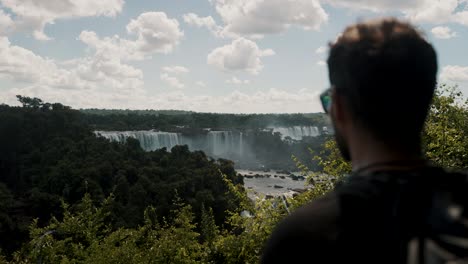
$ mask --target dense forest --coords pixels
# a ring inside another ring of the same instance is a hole
[[[38,225],[44,225],[50,220],[51,214],[61,218],[63,212],[61,205],[63,201],[74,206],[87,192],[95,203],[99,203],[112,194],[113,199],[108,220],[115,228],[124,227],[136,227],[143,223],[143,211],[150,205],[154,205],[155,212],[161,221],[174,207],[173,200],[177,198],[192,206],[198,220],[201,216],[202,207],[212,208],[216,224],[223,224],[226,219],[226,212],[237,208],[238,203],[225,186],[221,173],[236,184],[242,184],[242,178],[236,176],[232,162],[225,160],[213,160],[200,151],[190,152],[186,146],[176,146],[170,152],[165,149],[149,152],[142,151],[138,140],[130,139],[124,144],[109,141],[94,134],[87,124],[86,115],[59,104],[44,103],[36,98],[19,97],[23,107],[0,106],[0,236],[0,246],[5,254],[12,254],[28,237],[28,228],[33,219],[39,219]]]
[[[35,99],[20,97],[24,107],[0,106],[0,148],[0,228],[1,246],[0,263],[250,263],[257,263],[264,243],[277,223],[291,210],[332,190],[335,184],[350,171],[350,164],[342,160],[334,140],[327,140],[313,158],[320,167],[320,171],[312,171],[299,159],[295,159],[297,166],[307,175],[311,189],[284,202],[276,199],[260,199],[253,201],[247,198],[247,194],[229,161],[209,159],[202,152],[191,152],[182,146],[170,152],[163,150],[145,153],[133,139],[121,144],[113,143],[94,135],[82,113],[59,104],[47,104]],[[424,153],[434,164],[456,169],[468,169],[468,161],[468,105],[462,94],[453,88],[442,87],[435,96],[423,135]],[[322,178],[332,174],[334,178]]]

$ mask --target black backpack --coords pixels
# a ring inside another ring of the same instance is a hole
[[[448,264],[468,263],[468,180],[467,175],[459,173],[445,173],[439,170],[439,175],[448,178],[439,182],[431,195],[430,202],[425,213],[422,217],[423,221],[423,225],[420,233],[415,236],[408,244],[407,255],[408,259],[407,264],[426,263],[437,264],[441,263]]]
[[[369,176],[351,175],[347,181],[336,190],[339,197],[342,229],[340,241],[343,250],[353,259],[358,259],[364,255],[363,263],[453,264],[468,263],[468,178],[466,174],[450,172],[434,167],[430,167],[411,171],[377,172]],[[359,246],[352,245],[361,239],[368,241],[368,251],[359,250]],[[373,240],[380,244],[373,245]],[[366,222],[365,218],[373,219]]]

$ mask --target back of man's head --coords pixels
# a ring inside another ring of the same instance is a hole
[[[336,92],[344,98],[347,108],[353,118],[357,122],[379,139],[392,143],[406,144],[419,139],[436,86],[437,64],[436,52],[419,31],[408,23],[402,22],[392,18],[387,18],[356,24],[348,27],[335,43],[330,44],[330,54],[328,59],[329,77],[332,85],[336,88]]]

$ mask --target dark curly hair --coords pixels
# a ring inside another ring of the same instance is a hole
[[[330,44],[330,52],[328,60],[329,76],[331,84],[336,87],[337,93],[343,96],[354,119],[372,132],[377,137],[390,143],[411,143],[415,140],[419,140],[436,85],[437,65],[437,55],[432,45],[428,43],[423,34],[411,24],[392,18],[385,18],[357,24],[347,27],[343,34],[339,36],[336,42]]]

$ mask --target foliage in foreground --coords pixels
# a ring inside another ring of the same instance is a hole
[[[429,114],[423,136],[423,143],[425,154],[428,158],[436,164],[445,167],[459,169],[468,169],[468,101],[458,89],[457,87],[453,87],[442,85],[436,92]]]
[[[234,194],[240,205],[236,210],[228,212],[229,217],[225,225],[216,225],[211,208],[202,208],[202,216],[200,221],[196,221],[192,207],[183,203],[178,199],[174,202],[175,208],[168,217],[160,221],[153,207],[148,207],[144,213],[144,224],[136,228],[121,228],[114,231],[109,225],[108,219],[113,201],[112,195],[97,208],[88,193],[74,210],[63,202],[64,216],[62,221],[54,217],[46,227],[39,227],[36,220],[30,227],[31,240],[19,251],[14,254],[14,263],[258,263],[263,246],[278,222],[287,215],[286,202],[280,199],[259,199],[254,202],[249,199],[242,185],[235,185],[224,175],[224,181],[230,193]],[[314,188],[294,198],[288,199],[289,209],[293,210],[306,202],[319,197],[330,190],[329,183],[317,181]]]
[[[158,221],[154,209],[150,207],[145,210],[144,215],[145,223],[137,228],[123,228],[113,231],[107,224],[106,218],[110,215],[107,209],[113,198],[109,198],[99,207],[95,207],[88,193],[80,203],[76,210],[72,211],[68,205],[63,205],[65,213],[63,220],[52,219],[48,226],[40,228],[35,221],[30,228],[31,241],[14,255],[14,263],[256,263],[262,246],[277,221],[284,216],[284,209],[273,207],[273,201],[267,200],[257,203],[256,214],[252,217],[242,217],[240,211],[232,212],[229,222],[233,227],[230,231],[226,229],[222,230],[215,224],[212,211],[209,209],[204,211],[201,223],[202,234],[197,232],[197,226],[191,206],[175,201],[176,208],[171,212],[170,216],[162,221]],[[248,202],[247,197],[227,180],[228,185],[245,201],[244,206],[254,209],[252,203]]]

